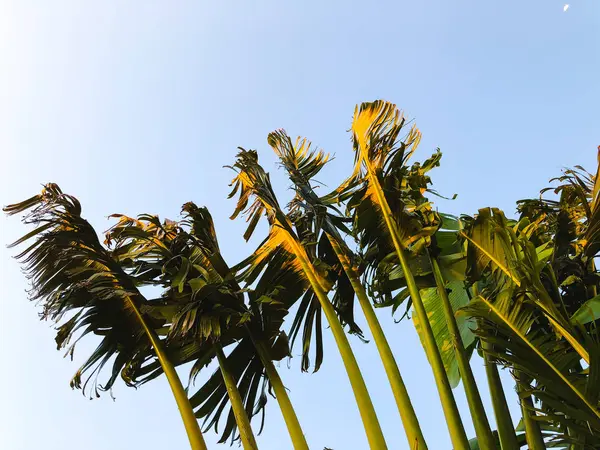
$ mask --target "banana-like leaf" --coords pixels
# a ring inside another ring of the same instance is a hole
[[[436,342],[443,360],[445,369],[452,388],[456,387],[460,380],[460,375],[457,364],[453,342],[453,337],[450,335],[444,314],[442,303],[438,293],[437,288],[429,288],[421,290],[422,300],[428,315],[429,321],[435,336]],[[470,355],[475,347],[476,338],[473,331],[476,327],[476,323],[473,319],[459,315],[457,322],[464,347]],[[457,281],[448,283],[447,288],[449,292],[448,296],[453,308],[455,312],[469,304],[469,297],[463,283]],[[413,322],[421,340],[423,340],[422,331],[417,315],[413,314]]]

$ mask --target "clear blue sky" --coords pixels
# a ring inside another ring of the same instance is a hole
[[[444,211],[472,213],[483,206],[499,206],[512,214],[515,200],[534,195],[564,166],[582,164],[594,170],[596,147],[600,142],[600,1],[574,0],[565,14],[562,1],[326,1],[212,1],[104,1],[100,2],[3,0],[0,11],[0,204],[18,201],[38,192],[43,182],[54,181],[81,199],[86,217],[102,231],[109,227],[107,214],[151,212],[176,219],[181,204],[189,200],[209,206],[215,218],[224,253],[231,263],[239,260],[254,247],[241,241],[242,223],[227,220],[234,204],[226,199],[231,172],[220,167],[233,161],[237,146],[260,149],[262,160],[285,198],[285,182],[266,143],[267,132],[283,126],[291,135],[304,135],[337,157],[321,179],[333,187],[346,174],[352,159],[348,130],[355,103],[381,98],[395,102],[416,120],[424,136],[417,158],[423,159],[439,145],[444,153],[442,166],[433,173],[436,189],[448,195],[458,193],[458,200],[438,204]],[[0,249],[2,300],[0,315],[0,448],[8,450],[122,449],[185,449],[188,443],[164,379],[135,391],[118,384],[115,403],[107,396],[90,402],[67,384],[77,367],[55,350],[54,333],[48,323],[40,323],[24,292],[27,285],[8,249]],[[298,357],[280,368],[312,449],[366,450],[366,441],[341,362],[328,335],[324,367],[317,375],[300,374]],[[431,450],[451,447],[431,374],[410,321],[395,325],[385,310],[380,315],[421,420]],[[407,449],[394,403],[374,347],[352,340],[391,449]],[[275,400],[268,404],[267,426],[258,441],[262,450],[279,450],[291,447]],[[1,242],[9,243],[25,231],[16,217],[0,220]],[[461,386],[455,391],[463,411],[467,410]],[[473,358],[476,375],[483,378],[481,359]],[[472,436],[472,425],[465,414],[465,425]],[[213,433],[206,434],[210,444],[216,441]]]

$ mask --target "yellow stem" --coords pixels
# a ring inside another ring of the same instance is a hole
[[[221,347],[217,344],[216,349],[216,353],[219,365],[228,394],[236,422],[240,433],[240,437],[244,450],[257,450],[258,448],[251,426],[250,422],[237,386],[237,382],[229,370],[227,364],[227,360]]]
[[[184,424],[192,450],[207,450],[206,444],[186,392],[174,367],[167,357],[165,352],[159,339],[154,332],[146,323],[142,315],[132,299],[128,298],[130,305],[139,321],[142,325],[152,345],[170,386]]]
[[[285,387],[262,341],[254,340],[255,346],[265,368],[267,375],[275,394],[276,399],[279,405],[285,422],[293,444],[294,450],[308,450],[309,448],[305,437],[296,414]]]
[[[350,281],[358,299],[373,337],[389,381],[410,447],[422,450],[427,450],[427,445],[411,401],[394,356],[363,285],[360,281],[359,276],[348,256],[335,237],[328,235],[329,240]]]
[[[386,450],[387,446],[377,417],[365,383],[358,365],[347,338],[333,307],[323,289],[317,273],[309,259],[303,247],[292,236],[288,236],[289,242],[305,273],[313,290],[319,301],[333,334],[348,375],[365,429],[371,450]]]

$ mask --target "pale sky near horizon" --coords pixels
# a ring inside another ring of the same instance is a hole
[[[286,182],[266,142],[267,133],[277,128],[306,137],[336,157],[319,179],[332,187],[342,180],[353,162],[348,130],[355,103],[383,98],[397,103],[424,133],[417,159],[424,159],[439,146],[444,154],[441,167],[432,172],[435,189],[448,196],[458,194],[457,200],[437,203],[444,212],[473,214],[482,206],[499,206],[512,216],[516,199],[535,196],[562,167],[580,164],[594,171],[600,136],[600,1],[574,1],[565,13],[561,1],[354,1],[305,2],[107,1],[101,2],[0,0],[0,204],[5,205],[38,193],[42,183],[53,181],[81,200],[85,216],[102,232],[111,225],[105,216],[117,212],[133,215],[146,212],[177,219],[181,204],[190,200],[208,206],[214,216],[223,252],[230,262],[237,262],[255,247],[262,235],[245,245],[241,236],[245,223],[228,219],[234,205],[226,199],[231,172],[221,167],[232,162],[238,145],[259,150],[264,167],[270,171],[282,198],[287,198]],[[5,245],[25,232],[17,217],[0,219],[0,275],[3,288],[0,315],[0,449],[13,450],[188,449],[187,438],[164,378],[134,391],[117,382],[114,403],[108,395],[90,402],[67,385],[82,357],[71,363],[55,350],[51,324],[39,322],[34,305],[26,301],[26,281]],[[300,374],[298,354],[280,370],[312,449],[367,450],[366,439],[343,367],[330,335],[325,333],[325,364],[317,374]],[[451,448],[431,372],[410,321],[394,324],[389,309],[378,313],[394,350],[431,450]],[[374,346],[351,339],[391,449],[408,449],[394,402]],[[275,399],[269,399],[266,427],[257,442],[262,450],[290,449],[291,445]],[[455,391],[469,436],[474,435],[461,385]],[[472,361],[486,404],[490,406],[481,358]],[[518,410],[509,375],[504,377],[516,423]],[[209,449],[229,448],[208,431]],[[79,354],[90,350],[91,344],[78,347]]]

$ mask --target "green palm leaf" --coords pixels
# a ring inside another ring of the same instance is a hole
[[[421,290],[422,299],[441,355],[448,378],[452,388],[456,387],[461,379],[451,335],[448,328],[443,309],[442,304],[437,288],[434,287]],[[457,318],[457,322],[460,332],[460,336],[467,351],[469,356],[473,353],[476,342],[474,331],[476,324],[473,320],[463,316]],[[455,312],[461,308],[467,306],[470,300],[463,283],[454,281],[447,284],[448,294],[450,301]],[[417,315],[412,315],[413,321],[422,343],[423,341],[423,331]]]

